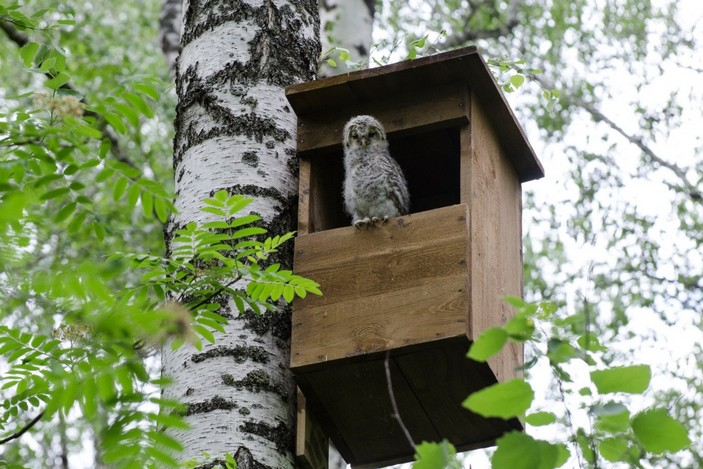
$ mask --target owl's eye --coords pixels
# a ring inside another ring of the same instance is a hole
[[[350,139],[358,139],[358,133],[356,131],[352,131],[350,134]]]
[[[378,136],[378,133],[374,130],[370,130],[369,133],[369,137],[372,137],[373,138]]]

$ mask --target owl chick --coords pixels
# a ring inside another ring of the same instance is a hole
[[[372,116],[362,115],[351,118],[344,127],[343,137],[345,176],[343,193],[346,211],[351,215],[353,224],[357,227],[375,225],[379,222],[386,223],[389,218],[407,214],[409,210],[409,193],[406,180],[399,165],[390,155],[388,143],[382,124]]]

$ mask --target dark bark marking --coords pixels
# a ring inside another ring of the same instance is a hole
[[[289,397],[287,387],[281,384],[273,382],[270,376],[263,370],[256,370],[249,372],[242,380],[235,380],[232,375],[226,374],[222,376],[223,384],[241,389],[245,389],[251,392],[259,393],[263,391],[274,394],[280,397],[284,402],[288,402]]]
[[[252,167],[257,167],[259,163],[259,157],[256,152],[250,151],[248,151],[243,153],[242,158],[242,162]]]
[[[215,396],[209,400],[202,402],[188,404],[185,413],[186,416],[197,414],[210,412],[216,410],[230,410],[238,408],[238,405],[232,400],[228,400],[220,396]]]
[[[279,452],[288,451],[292,448],[293,442],[293,433],[290,428],[282,422],[279,422],[275,427],[263,421],[245,421],[239,428],[240,431],[256,435],[274,443]]]
[[[205,352],[195,354],[190,358],[195,364],[211,358],[227,356],[231,357],[238,363],[242,363],[248,359],[250,359],[255,362],[265,364],[269,362],[269,354],[262,346],[245,346],[237,345],[239,346],[232,347],[218,346]]]

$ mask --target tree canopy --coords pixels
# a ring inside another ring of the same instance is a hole
[[[476,43],[488,59],[547,170],[548,177],[525,187],[525,292],[530,303],[514,302],[527,321],[490,332],[473,352],[478,360],[509,338],[534,337],[533,361],[553,375],[553,387],[534,386],[537,397],[528,419],[530,434],[577,447],[582,466],[628,461],[658,467],[703,464],[701,311],[703,282],[703,167],[701,134],[701,10],[696,1],[608,0],[450,0],[377,3],[371,65]],[[181,308],[157,308],[163,289],[155,280],[153,261],[165,255],[162,228],[172,208],[172,128],[176,99],[158,40],[160,2],[87,2],[39,0],[29,3],[10,0],[0,6],[0,341],[2,381],[0,428],[1,452],[8,465],[86,465],[86,445],[102,448],[94,464],[140,457],[158,461],[160,445],[179,447],[155,429],[179,422],[160,416],[142,402],[178,406],[158,399],[159,376],[150,341],[161,342],[165,323],[168,337],[184,338]],[[534,448],[532,435],[507,435],[510,444]],[[207,317],[194,335],[204,338],[219,326]],[[564,460],[561,445],[542,450],[552,462]],[[493,463],[514,464],[509,453],[498,450]],[[690,447],[685,448],[676,422],[683,422]],[[119,453],[120,438],[133,443],[127,452]],[[644,399],[633,401],[625,396],[644,392]],[[660,425],[671,439],[650,430]],[[140,422],[154,424],[129,434]],[[464,405],[481,407],[479,396]],[[619,398],[594,400],[593,393]],[[137,440],[148,434],[146,446]]]

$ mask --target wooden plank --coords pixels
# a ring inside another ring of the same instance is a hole
[[[450,62],[454,59],[462,61],[473,55],[477,55],[477,47],[472,46],[411,61],[404,61],[385,66],[362,70],[346,74],[293,85],[286,88],[286,95],[296,109],[313,112],[321,106],[320,102],[306,101],[306,97],[310,96],[327,89],[344,86],[351,88],[349,84],[357,82],[374,81],[378,78],[395,74],[410,69],[420,73],[424,69],[428,69],[425,73],[431,77],[434,76],[434,83],[443,83],[453,78],[453,74],[449,76],[447,72],[441,75],[435,74],[437,63]],[[424,87],[425,83],[417,83],[418,88]],[[405,80],[412,79],[409,75]]]
[[[301,159],[299,163],[299,187],[298,210],[298,223],[297,232],[298,236],[306,234],[310,232],[311,224],[311,219],[312,205],[315,198],[310,196],[315,193],[314,187],[311,187],[311,162],[307,159]]]
[[[408,288],[438,277],[463,276],[466,271],[467,235],[467,207],[461,204],[391,219],[387,224],[368,229],[358,229],[352,226],[308,234],[296,237],[294,262],[296,273],[315,279],[321,286],[324,296],[309,296],[294,303],[294,310],[326,305],[361,297],[367,297],[393,290]]]
[[[306,387],[323,405],[327,424],[331,427],[329,433],[343,458],[355,468],[376,467],[411,460],[414,452],[393,415],[385,372],[385,354],[375,354],[373,359],[344,363],[308,374],[305,378]],[[397,367],[392,358],[390,364],[394,395],[404,422],[415,441],[436,441],[441,438]]]
[[[365,228],[357,229],[352,226],[312,233],[297,237],[295,241],[295,271],[307,273],[346,261],[350,258],[360,259],[364,257],[393,254],[403,249],[415,249],[425,247],[429,244],[439,242],[457,242],[456,238],[466,237],[468,210],[465,204],[456,205],[390,219],[388,223],[367,229]],[[307,297],[303,302],[294,305],[304,304],[309,301]],[[421,272],[422,266],[418,265],[416,269]]]
[[[436,281],[428,282],[410,289],[388,292],[382,295],[294,312],[293,319],[291,365],[294,369],[344,358],[452,337],[463,336],[466,330],[466,316],[467,302],[464,277],[451,277]]]
[[[465,334],[467,325],[468,295],[466,264],[468,235],[466,205],[455,205],[391,220],[387,225],[366,231],[348,227],[300,236],[296,241],[295,272],[319,281],[324,295],[320,297],[309,296],[293,303],[292,364],[294,368],[375,351],[383,350]]]
[[[296,467],[303,469],[328,469],[329,464],[328,461],[329,441],[323,430],[312,417],[306,406],[306,398],[298,387],[297,390],[297,406],[296,439],[295,451]]]
[[[471,127],[472,131],[471,218],[473,222],[471,226],[471,324],[469,336],[472,340],[486,328],[503,325],[514,314],[511,307],[502,300],[506,296],[522,296],[521,187],[514,169],[501,146],[498,134],[493,127],[479,101],[472,98]],[[516,367],[523,365],[523,348],[512,343],[500,354],[491,358],[489,363],[500,382],[516,375]]]
[[[331,148],[341,147],[343,127],[351,117],[361,114],[371,114],[383,123],[387,134],[412,130],[418,132],[452,126],[466,120],[467,108],[463,84],[457,83],[441,87],[430,88],[409,93],[399,90],[389,95],[384,95],[373,101],[366,101],[346,106],[343,111],[322,111],[309,115],[300,115],[297,138],[297,148],[299,156],[309,156]]]
[[[445,340],[431,348],[426,348],[411,354],[398,354],[394,359],[424,410],[441,436],[456,445],[466,449],[487,446],[507,429],[513,429],[515,422],[508,423],[501,419],[486,419],[463,408],[461,404],[469,394],[495,383],[496,380],[487,364],[473,361],[465,357],[469,346],[469,341],[464,337],[456,340]]]

